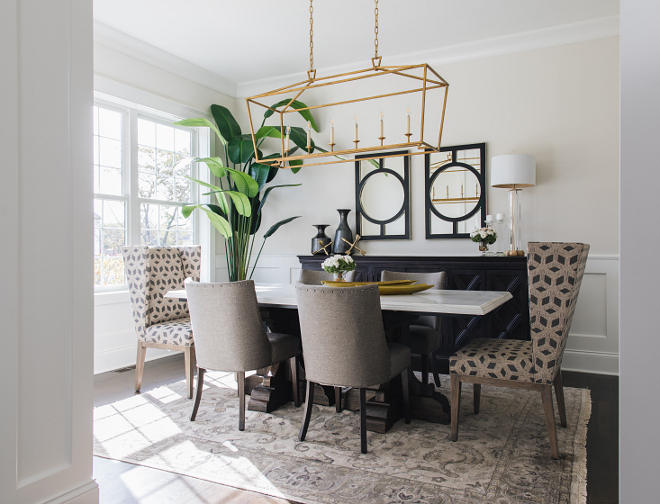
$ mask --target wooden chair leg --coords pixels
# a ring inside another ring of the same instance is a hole
[[[292,389],[293,398],[295,407],[300,407],[300,402],[298,390],[298,357],[294,356],[289,359],[291,375]]]
[[[360,388],[359,397],[360,395],[360,423],[361,445],[361,453],[367,453],[367,434],[366,405],[366,388]]]
[[[405,423],[410,425],[411,419],[410,405],[409,382],[409,368],[406,368],[401,374],[402,385],[404,413]]]
[[[474,410],[474,414],[479,414],[480,408],[481,385],[482,384],[474,383],[473,385],[473,396]]]
[[[435,384],[437,388],[441,388],[441,383],[439,375],[438,368],[437,359],[434,351],[430,355],[430,365],[433,375]]]
[[[304,441],[306,436],[310,420],[314,396],[314,385],[311,381],[307,380],[306,383],[306,400],[304,412],[303,422],[300,429],[299,438],[300,441]]]
[[[334,387],[335,396],[336,410],[337,414],[342,412],[342,406],[341,402],[342,398],[342,387],[341,387],[335,386],[337,387]]]
[[[193,345],[184,348],[184,360],[186,383],[187,398],[192,399],[193,394],[194,382],[193,384],[196,364],[195,351]]]
[[[146,355],[146,347],[143,342],[138,341],[137,346],[136,370],[135,373],[135,391],[139,392],[141,388],[142,379],[145,361]]]
[[[451,374],[450,382],[451,394],[451,431],[450,438],[452,442],[457,440],[459,420],[460,401],[461,391],[461,384],[459,375]]]
[[[541,394],[547,426],[552,456],[553,459],[559,459],[559,454],[553,404],[552,393],[552,384],[542,385]]]
[[[429,380],[428,381],[429,365],[429,358],[428,354],[421,354],[420,357],[421,364],[422,384],[425,389],[428,386]]]
[[[197,386],[193,408],[190,418],[190,421],[194,421],[196,417],[200,404],[202,396],[205,369],[201,368],[198,368],[197,377]]]
[[[565,402],[563,384],[561,373],[561,370],[559,370],[556,376],[554,381],[555,395],[556,397],[559,416],[560,418],[561,426],[565,428],[567,427],[567,420]]]
[[[238,372],[238,384],[239,406],[239,431],[243,431],[245,427],[245,372]]]

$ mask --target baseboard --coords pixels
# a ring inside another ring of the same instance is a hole
[[[565,371],[570,371],[619,376],[619,355],[614,353],[594,352],[571,350],[566,349],[564,353],[561,368]]]
[[[129,366],[136,365],[137,342],[131,345],[102,352],[95,353],[94,358],[94,374],[98,374],[111,371]],[[146,361],[151,361],[172,355],[176,351],[160,349],[153,348],[147,348]]]
[[[44,502],[44,504],[99,504],[99,488],[96,481],[92,480],[77,488],[69,491],[62,495],[53,499]]]

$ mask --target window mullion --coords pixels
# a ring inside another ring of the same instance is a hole
[[[140,210],[139,187],[138,162],[138,130],[137,125],[138,113],[134,110],[129,110],[129,116],[128,139],[128,150],[129,154],[128,165],[128,171],[130,175],[130,193],[129,204],[130,208],[129,215],[129,233],[130,239],[129,243],[133,246],[137,246],[141,244],[140,233]]]

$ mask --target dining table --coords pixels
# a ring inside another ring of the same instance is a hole
[[[411,294],[381,295],[380,302],[388,338],[405,344],[410,322],[421,315],[462,316],[468,315],[480,317],[496,310],[512,298],[512,293],[505,291],[438,290],[433,289]],[[255,284],[257,299],[266,323],[273,331],[300,335],[299,329],[295,286],[290,284]],[[276,365],[259,370],[256,374],[246,378],[246,390],[251,396],[247,409],[271,412],[290,400],[290,380],[287,375],[287,366]],[[410,385],[411,417],[444,424],[450,423],[450,407],[448,399],[430,383],[425,386],[411,372]],[[385,433],[401,417],[402,409],[399,387],[386,384],[373,391],[367,405],[367,429]],[[334,388],[318,385],[315,391],[315,403],[331,406],[336,402]],[[358,403],[354,391],[345,388],[343,394],[345,407],[353,410]],[[187,292],[183,289],[170,291],[165,294],[166,298],[185,300]],[[299,387],[304,391],[304,385]]]

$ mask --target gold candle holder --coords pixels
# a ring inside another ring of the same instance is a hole
[[[382,146],[384,145],[383,141],[384,143],[384,139],[387,137],[382,136],[377,138],[380,140],[381,147]]]
[[[331,143],[329,144],[330,148],[330,152],[333,152],[334,150],[334,146],[336,145],[335,143]]]
[[[410,143],[410,138],[412,135],[412,133],[406,133],[405,135],[407,138],[407,143]]]
[[[355,149],[359,148],[358,147],[358,143],[361,141],[357,140],[354,140],[353,142],[355,145]]]

